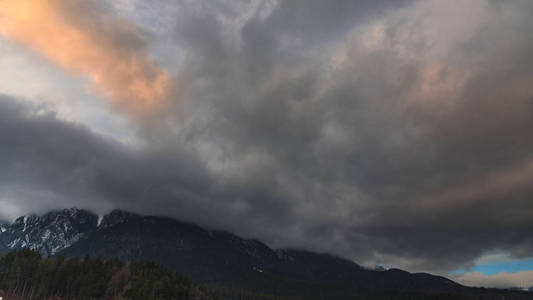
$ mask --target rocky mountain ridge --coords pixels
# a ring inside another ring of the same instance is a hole
[[[0,235],[0,249],[5,251],[26,248],[38,251],[43,256],[52,256],[64,250],[80,240],[84,239],[97,229],[97,222],[98,216],[88,211],[75,208],[72,208],[59,211],[52,211],[40,216],[36,215],[32,215],[22,216],[18,218],[11,224],[5,224]]]
[[[87,210],[72,208],[47,213],[40,216],[34,215],[19,217],[11,225],[6,225],[0,235],[0,251],[7,251],[28,248],[38,251],[43,256],[54,256],[59,254],[69,257],[100,256],[105,257],[117,257],[123,261],[142,260],[157,262],[200,283],[229,286],[270,293],[277,293],[307,299],[350,299],[350,295],[380,292],[405,293],[446,293],[475,295],[489,291],[465,287],[446,278],[423,273],[410,273],[399,269],[379,270],[366,269],[351,261],[331,255],[291,249],[273,249],[260,241],[242,238],[229,232],[205,229],[199,226],[164,217],[143,216],[119,210],[115,210],[101,217]]]

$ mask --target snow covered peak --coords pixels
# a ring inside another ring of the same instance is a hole
[[[42,215],[31,214],[17,218],[12,224],[0,224],[0,248],[7,250],[12,250],[24,248],[32,249],[39,252],[44,256],[49,256],[57,254],[77,242],[88,237],[93,232],[127,222],[132,219],[142,217],[135,214],[119,210],[115,210],[104,216],[99,216],[89,211],[74,207],[66,209],[51,211]]]
[[[97,216],[91,212],[74,208],[70,208],[58,211],[52,211],[40,216],[34,215],[28,215],[17,218],[13,224],[6,226],[4,231],[0,236],[0,240],[9,250],[14,249],[29,248],[38,251],[44,256],[53,255],[68,247],[80,239],[85,238],[92,232],[96,230]]]

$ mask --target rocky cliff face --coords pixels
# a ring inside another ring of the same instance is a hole
[[[91,212],[74,208],[49,212],[41,216],[34,215],[30,215],[19,217],[11,225],[5,225],[1,228],[0,241],[5,251],[26,248],[38,251],[42,256],[52,256],[69,247],[79,241],[86,238],[97,229],[97,216]]]

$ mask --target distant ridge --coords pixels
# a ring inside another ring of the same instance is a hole
[[[260,241],[241,238],[229,232],[204,229],[197,225],[178,221],[172,218],[140,215],[116,209],[102,217],[100,224],[96,214],[86,210],[71,208],[49,212],[40,216],[32,215],[19,217],[0,234],[0,250],[7,251],[26,248],[36,250],[44,256],[64,255],[70,257],[98,256],[118,258],[125,261],[136,260],[155,261],[202,284],[232,286],[251,290],[311,299],[354,299],[352,295],[396,295],[396,299],[402,299],[403,295],[420,294],[483,297],[474,299],[499,299],[494,297],[505,294],[505,299],[533,299],[532,293],[468,288],[446,278],[424,273],[413,274],[399,269],[381,270],[368,270],[351,261],[331,255],[291,249],[272,249]],[[442,298],[447,299],[464,299],[460,298]]]

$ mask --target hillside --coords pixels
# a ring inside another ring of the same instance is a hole
[[[73,208],[60,211],[53,211],[41,216],[22,216],[0,233],[0,241],[4,250],[31,249],[37,251],[44,257],[57,257],[82,258],[86,256],[107,258],[125,262],[134,261],[152,261],[167,268],[173,272],[188,276],[192,281],[215,290],[218,295],[228,294],[227,290],[247,291],[254,295],[259,294],[308,299],[354,299],[358,297],[382,299],[389,297],[396,299],[408,299],[428,296],[455,299],[460,296],[466,299],[495,299],[504,294],[507,299],[533,299],[530,293],[468,288],[443,277],[420,273],[414,274],[399,269],[379,270],[366,269],[351,261],[330,255],[290,249],[272,249],[260,241],[241,238],[229,232],[204,229],[198,226],[163,217],[143,216],[117,210],[106,215],[99,221],[96,215],[88,211]]]
[[[136,261],[124,263],[114,259],[86,258],[80,260],[76,258],[66,259],[62,257],[42,259],[37,252],[30,250],[20,250],[11,252],[0,258],[0,294],[9,299],[43,299],[50,298],[73,299],[149,299],[212,300],[216,299],[186,278],[177,276],[156,264]]]

